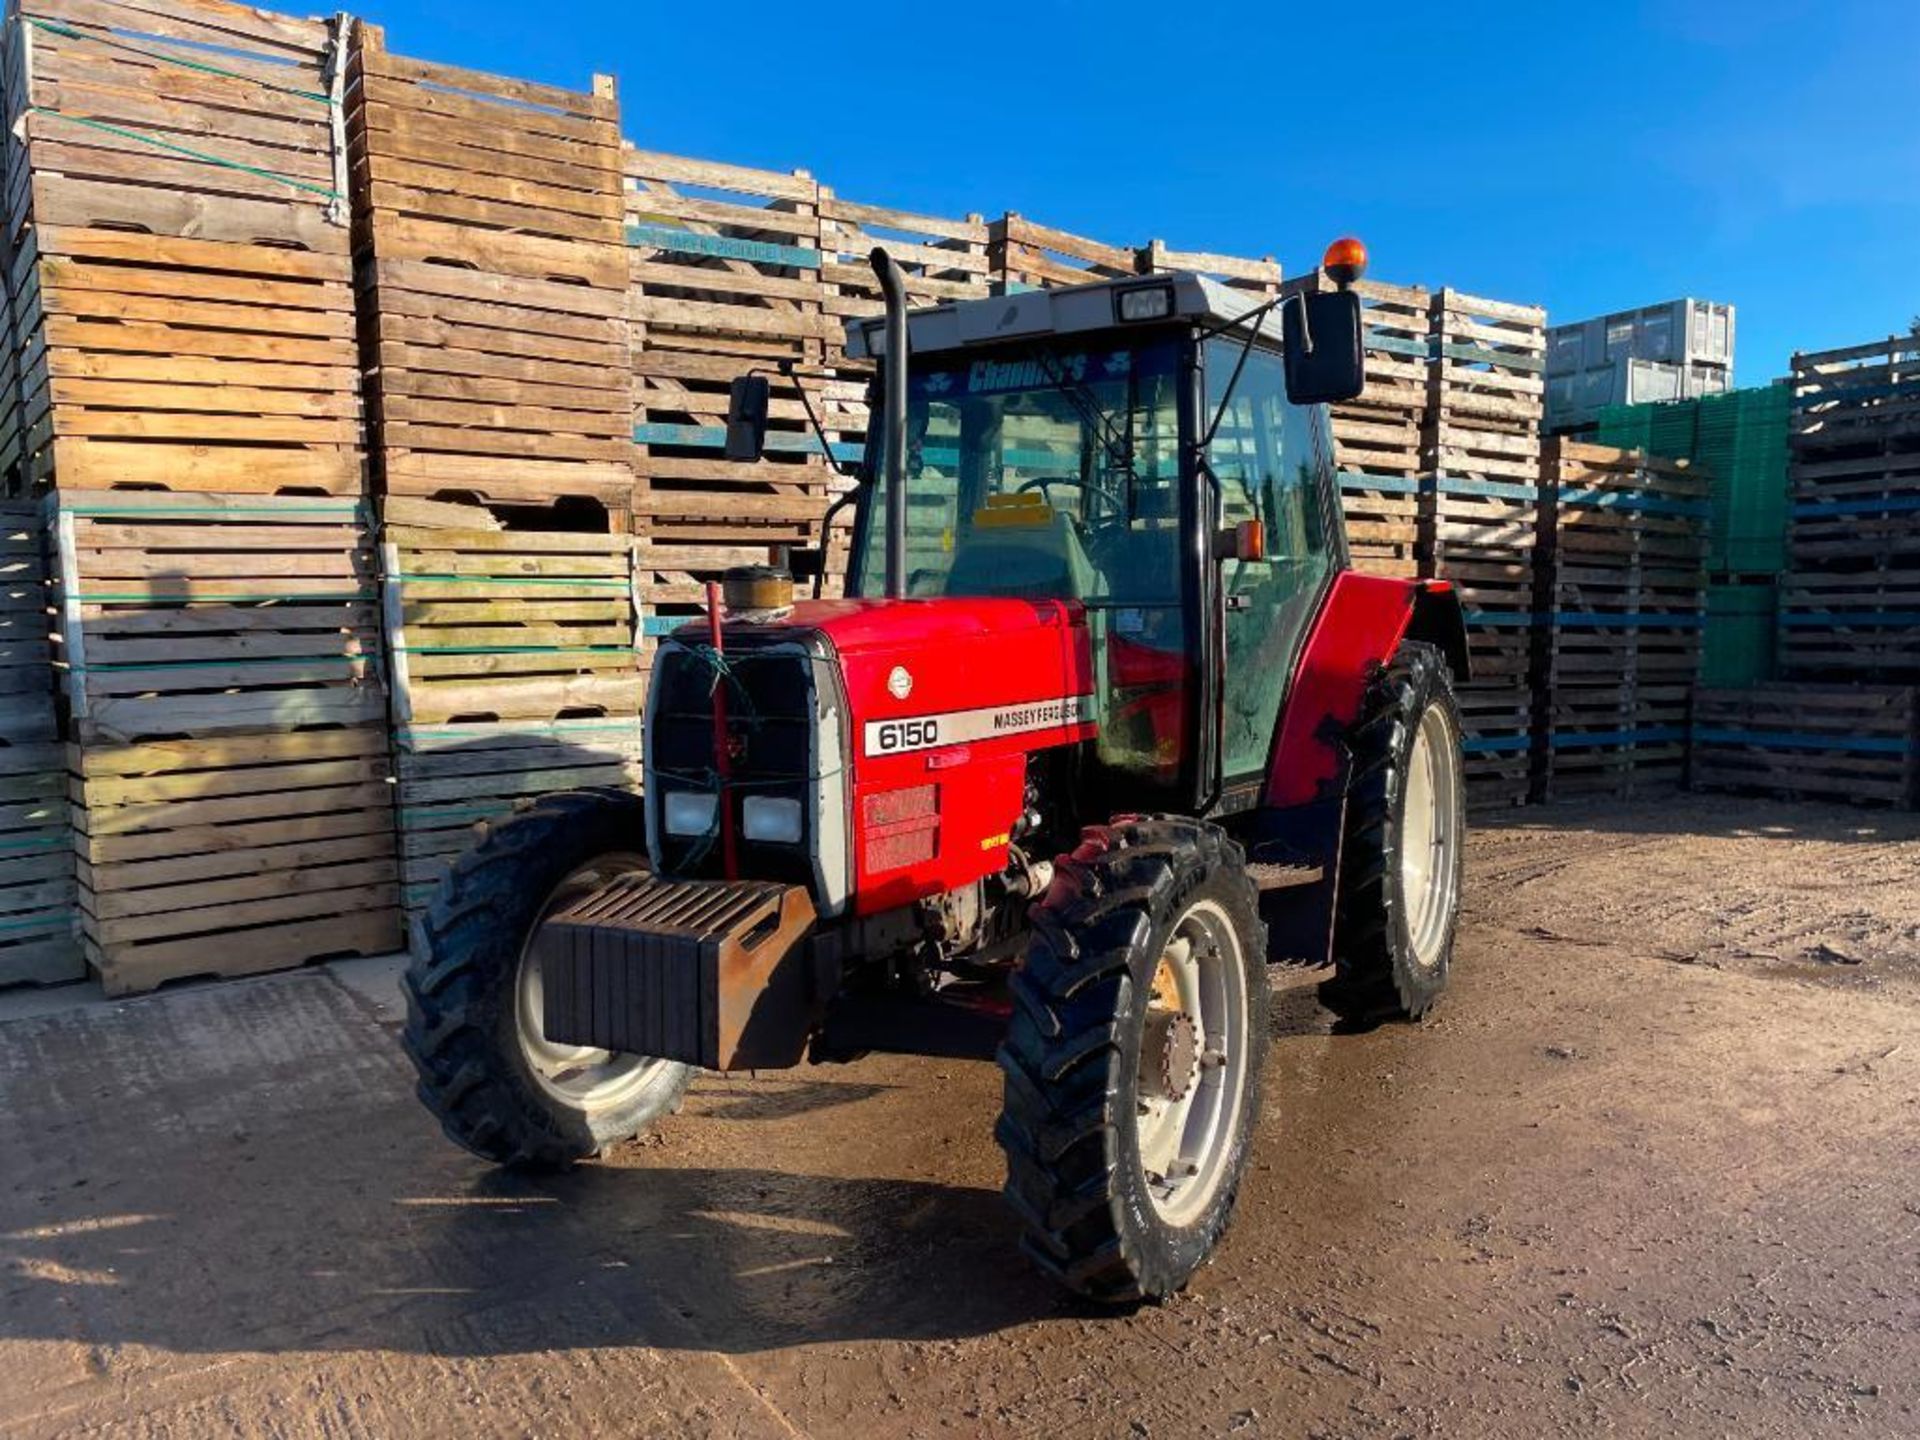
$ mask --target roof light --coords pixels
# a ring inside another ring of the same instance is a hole
[[[1134,323],[1165,319],[1172,315],[1174,306],[1173,287],[1169,284],[1138,286],[1116,291],[1116,318],[1123,323]]]
[[[1345,289],[1363,276],[1368,265],[1368,255],[1365,245],[1356,237],[1347,236],[1337,239],[1329,245],[1323,257],[1322,268],[1338,288]]]

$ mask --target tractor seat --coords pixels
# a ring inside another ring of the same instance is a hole
[[[1093,573],[1072,518],[1053,509],[1041,495],[1030,493],[990,496],[987,505],[974,513],[947,577],[947,595],[1031,599],[1081,599],[1092,590]]]

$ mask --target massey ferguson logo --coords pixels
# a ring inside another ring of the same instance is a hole
[[[1094,696],[1085,695],[1009,706],[869,722],[864,725],[864,753],[869,756],[900,754],[987,739],[997,736],[1092,724],[1095,718]]]

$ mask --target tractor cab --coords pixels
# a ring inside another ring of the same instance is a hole
[[[1313,402],[1357,390],[1358,347],[1350,294],[1318,296],[1320,370],[1290,375],[1281,306],[1184,273],[963,302],[909,315],[900,491],[904,528],[902,600],[1005,598],[1068,602],[1089,633],[1099,734],[1094,754],[1115,799],[1147,808],[1220,809],[1251,802],[1266,768],[1284,690],[1304,628],[1345,558],[1325,406]],[[865,455],[847,594],[879,599],[888,595],[889,435],[879,428]],[[883,358],[886,324],[877,318],[850,328],[849,353]],[[1286,305],[1310,335],[1314,319],[1304,298]]]

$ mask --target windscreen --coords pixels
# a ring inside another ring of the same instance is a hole
[[[1171,337],[1139,343],[1060,344],[915,357],[908,387],[906,583],[908,596],[1001,596],[1173,603],[1179,588],[1177,397],[1181,344]],[[883,479],[875,483],[854,580],[856,593],[875,597],[883,593],[886,497]],[[875,475],[884,476],[884,454],[875,455]]]

